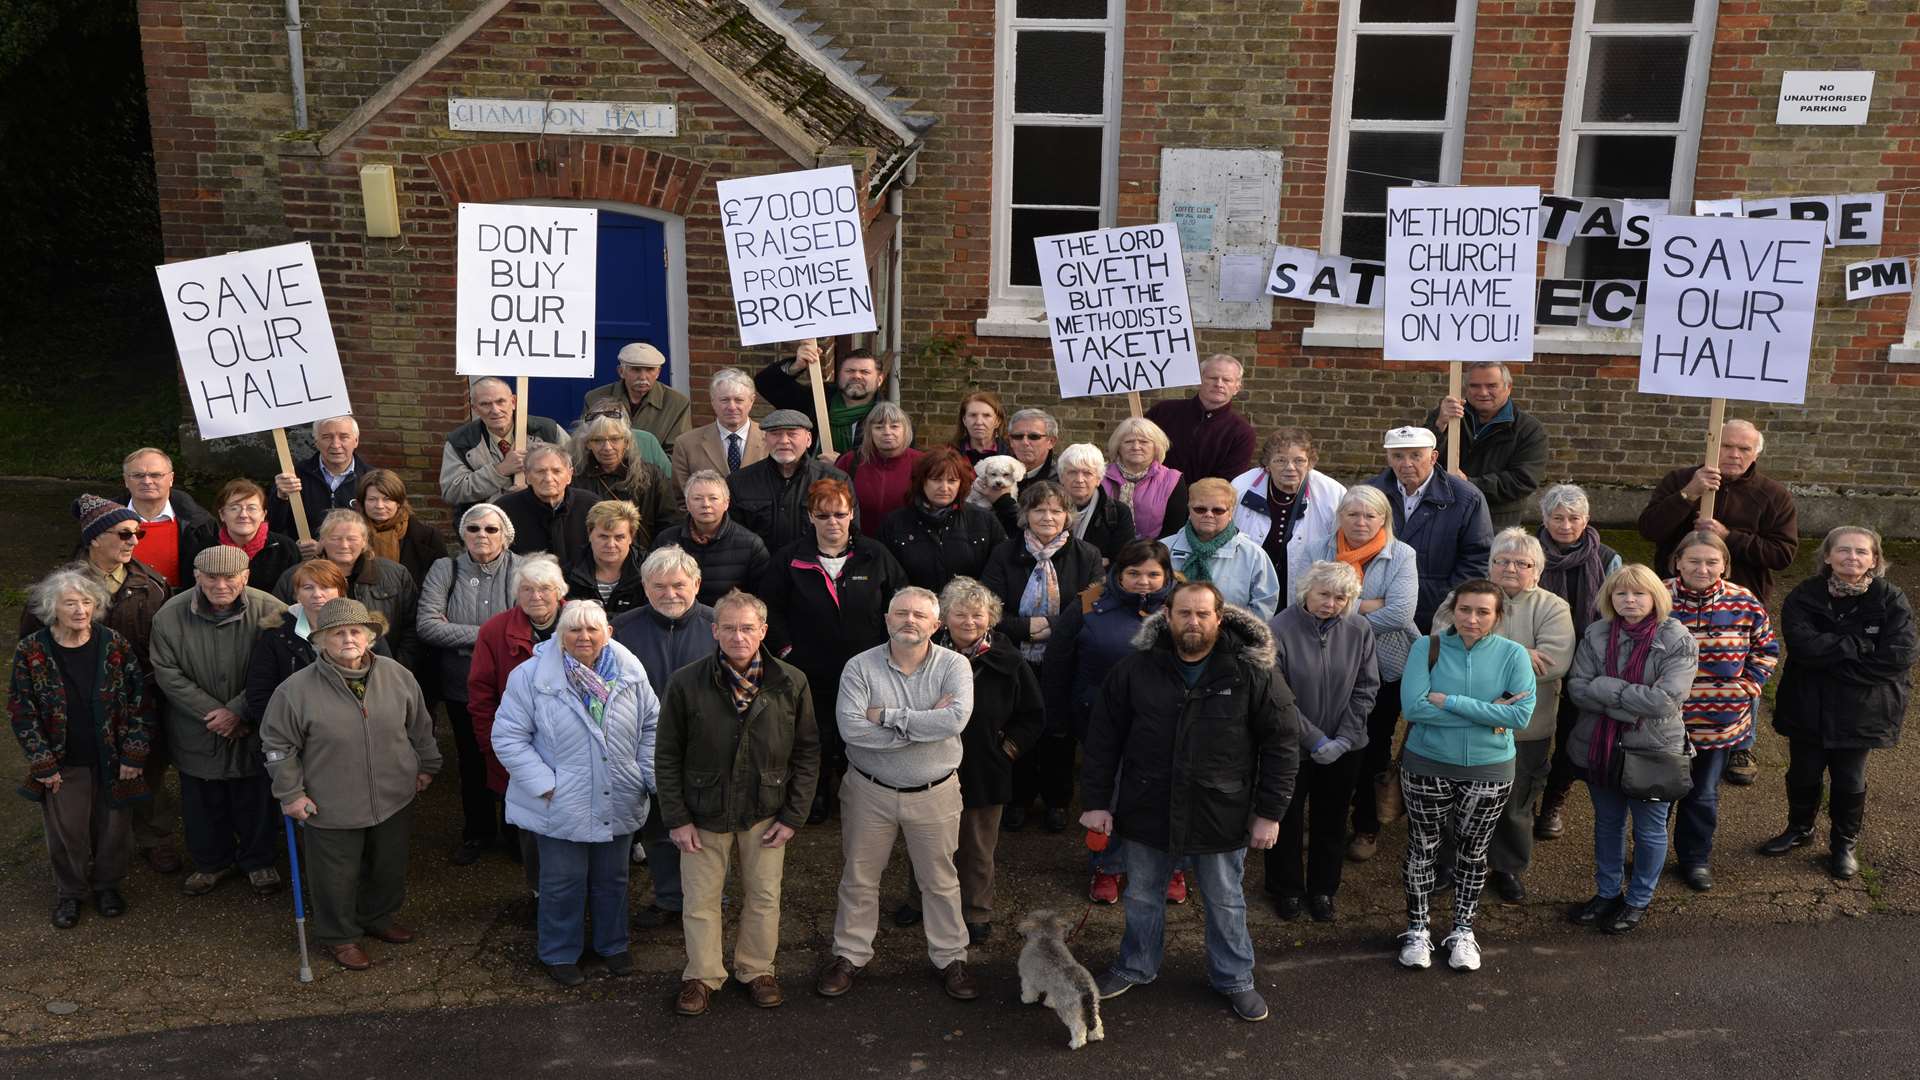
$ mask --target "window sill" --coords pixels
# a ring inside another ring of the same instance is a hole
[[[1609,356],[1638,356],[1643,339],[1640,330],[1582,326],[1578,327],[1536,327],[1534,348],[1535,354]],[[1378,321],[1333,320],[1303,329],[1302,346],[1319,348],[1338,348],[1381,349],[1384,344],[1384,336]],[[1916,359],[1911,362],[1920,362],[1920,346],[1915,346]]]
[[[1914,343],[1903,343],[1889,346],[1888,362],[1894,364],[1920,364],[1920,342]]]
[[[991,302],[985,315],[976,321],[974,328],[976,336],[984,338],[1008,338],[1045,339],[1050,336],[1043,305],[1006,301]]]

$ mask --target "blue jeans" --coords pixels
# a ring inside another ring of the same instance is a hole
[[[1732,748],[1705,750],[1697,748],[1691,767],[1693,789],[1676,804],[1673,842],[1678,864],[1681,868],[1703,867],[1709,864],[1717,822],[1718,787]]]
[[[1119,954],[1111,971],[1134,985],[1151,982],[1157,975],[1163,959],[1167,885],[1178,863],[1184,868],[1201,895],[1205,921],[1205,946],[1209,983],[1218,992],[1229,994],[1253,988],[1254,954],[1247,926],[1243,878],[1246,849],[1179,857],[1130,840],[1123,845],[1127,880],[1124,896],[1126,923]]]
[[[1631,906],[1643,908],[1650,904],[1663,868],[1668,846],[1667,822],[1672,804],[1628,799],[1617,790],[1588,784],[1595,813],[1594,855],[1596,894],[1605,898],[1622,896],[1628,819],[1631,815],[1634,844],[1634,870],[1632,880],[1625,883],[1625,900]]]
[[[580,960],[585,939],[585,924],[590,915],[593,926],[593,952],[604,957],[628,950],[628,872],[632,838],[629,833],[602,843],[581,843],[537,835],[540,880],[537,925],[539,959],[546,965],[573,964]]]

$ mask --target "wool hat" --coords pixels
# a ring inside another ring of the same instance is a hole
[[[1384,449],[1415,448],[1433,448],[1437,446],[1437,441],[1433,432],[1425,427],[1413,426],[1402,426],[1387,431],[1384,441]]]
[[[460,532],[464,534],[467,524],[484,517],[493,516],[501,527],[506,545],[510,547],[516,540],[516,530],[506,512],[492,502],[481,502],[472,505],[461,516],[459,522]]]
[[[815,428],[812,420],[803,412],[791,409],[777,409],[770,413],[759,423],[763,432],[788,429],[802,429],[811,431]]]
[[[349,626],[365,626],[377,635],[386,633],[387,621],[383,615],[370,611],[359,601],[346,596],[330,601],[321,608],[317,615],[310,615],[310,637],[328,630]]]
[[[201,551],[193,560],[193,567],[196,571],[219,576],[232,576],[250,569],[250,559],[240,548],[219,544]]]
[[[109,528],[123,521],[139,522],[139,516],[131,508],[92,494],[82,494],[72,502],[72,514],[80,522],[82,546],[89,545]]]
[[[660,368],[666,364],[666,358],[656,347],[643,342],[634,342],[623,347],[617,355],[618,363],[623,366]]]

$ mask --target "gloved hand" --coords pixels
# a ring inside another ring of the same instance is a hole
[[[1342,737],[1322,737],[1309,752],[1314,763],[1325,766],[1332,764],[1351,749],[1350,743]]]

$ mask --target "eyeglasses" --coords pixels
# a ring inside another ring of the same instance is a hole
[[[1008,435],[1008,439],[1016,441],[1038,441],[1051,437],[1043,433],[1013,433]]]
[[[1209,515],[1225,515],[1231,513],[1231,507],[1220,507],[1190,506],[1190,512],[1194,514]]]
[[[1521,570],[1530,569],[1535,565],[1532,561],[1509,558],[1497,558],[1492,560],[1491,565],[1496,568]]]
[[[465,527],[465,531],[469,534],[483,534],[491,535],[501,533],[501,528],[496,525],[485,525],[473,524]]]
[[[130,481],[160,481],[171,475],[171,471],[156,471],[154,472],[129,472],[124,475]]]
[[[134,542],[145,537],[148,532],[143,528],[112,530],[112,535],[124,542]]]

